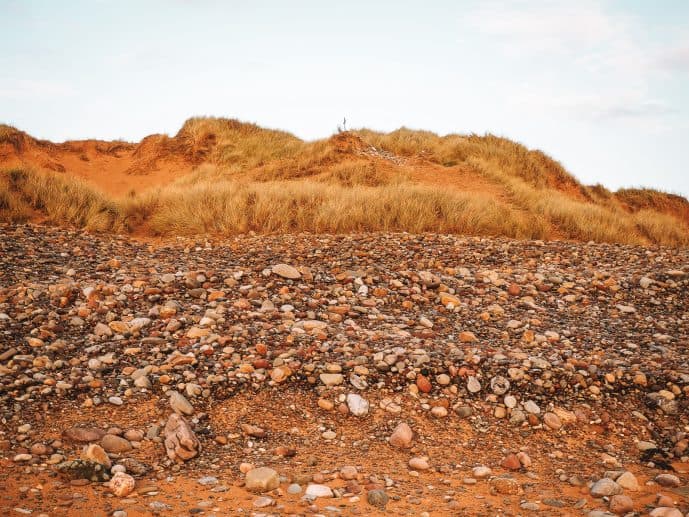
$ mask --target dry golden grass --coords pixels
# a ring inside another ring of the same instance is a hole
[[[0,173],[0,218],[16,222],[26,220],[37,213],[46,218],[47,222],[74,226],[96,231],[123,231],[125,228],[121,214],[121,208],[116,201],[108,199],[88,185],[74,178],[63,177],[62,175],[19,169],[14,169]]]
[[[199,183],[191,187],[173,186],[150,193],[135,206],[129,205],[127,212],[132,216],[139,210],[149,211],[147,219],[151,232],[160,235],[193,234],[210,233],[233,234],[251,231],[271,233],[305,231],[331,233],[367,231],[400,231],[506,235],[514,237],[543,237],[534,234],[529,221],[489,198],[456,192],[446,192],[420,185],[388,185],[376,187],[327,185],[310,181],[288,182],[247,182],[225,181]]]
[[[285,132],[266,129],[232,120],[195,118],[188,120],[176,136],[147,141],[149,147],[159,142],[164,153],[179,152],[199,164],[194,171],[165,186],[140,193],[134,191],[122,198],[110,198],[68,175],[18,168],[0,173],[0,220],[16,221],[43,218],[50,222],[103,231],[146,231],[157,235],[232,234],[247,232],[317,232],[392,231],[456,233],[545,239],[554,238],[637,244],[689,245],[689,205],[684,198],[645,189],[625,190],[614,193],[601,186],[584,187],[558,163],[540,152],[493,135],[445,136],[403,128],[388,134],[364,130],[340,134],[325,140],[307,143]],[[466,170],[492,187],[485,192],[464,192],[459,184],[450,186],[419,182],[419,169],[445,173],[446,177]]]

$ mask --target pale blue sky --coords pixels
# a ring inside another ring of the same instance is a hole
[[[445,133],[495,132],[551,154],[586,184],[600,182],[609,187],[649,185],[689,196],[689,0],[532,1],[242,1],[182,0],[156,1],[59,1],[0,0],[0,120],[40,137],[55,140],[90,138],[137,140],[150,133],[175,133],[186,118],[196,115],[227,116],[287,130],[307,139],[329,136],[345,115],[351,126],[389,131],[402,125]]]

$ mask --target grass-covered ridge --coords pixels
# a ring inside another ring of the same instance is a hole
[[[189,172],[153,189],[139,190],[135,176],[128,196],[112,196],[71,175],[26,165],[8,167],[0,172],[0,221],[38,220],[101,231],[150,233],[154,235],[229,234],[248,232],[320,232],[397,231],[454,233],[546,239],[556,238],[618,243],[689,245],[689,204],[684,198],[648,189],[630,189],[612,192],[601,186],[583,186],[558,163],[543,153],[494,135],[437,135],[403,128],[387,134],[366,130],[353,131],[308,143],[288,133],[228,119],[196,118],[188,120],[175,136],[159,135],[113,150],[102,142],[97,148],[118,157],[130,150],[139,175],[165,158],[189,164]],[[29,136],[5,125],[0,128],[0,145],[29,148],[34,144]],[[64,149],[85,152],[81,143],[51,144],[51,159]]]

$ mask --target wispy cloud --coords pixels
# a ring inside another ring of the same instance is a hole
[[[545,109],[568,112],[569,116],[597,123],[603,121],[647,124],[656,128],[668,126],[668,117],[677,111],[670,103],[654,94],[653,84],[662,68],[676,70],[689,70],[689,44],[659,48],[653,46],[642,20],[618,10],[611,11],[605,3],[583,0],[576,3],[554,0],[536,5],[530,2],[511,2],[497,0],[483,3],[468,15],[467,20],[473,28],[492,37],[507,56],[537,60],[542,67],[534,72],[529,83],[536,84],[517,94],[522,102]]]
[[[689,72],[689,41],[687,41],[682,44],[660,51],[655,54],[653,62],[657,67],[673,71]]]
[[[47,79],[5,79],[0,82],[0,98],[11,99],[32,99],[37,100],[41,99],[52,100],[56,98],[70,96],[77,93],[73,86],[62,81],[58,81]]]

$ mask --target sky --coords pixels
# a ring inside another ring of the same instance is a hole
[[[138,140],[151,133],[175,134],[188,117],[207,115],[229,117],[289,131],[307,140],[330,136],[345,116],[349,126],[388,131],[403,126],[440,133],[494,133],[547,152],[585,184],[601,183],[609,188],[649,186],[688,196],[689,186],[689,0],[441,1],[215,0],[100,0],[76,1],[0,0],[0,120],[41,138],[57,141],[86,138]]]

